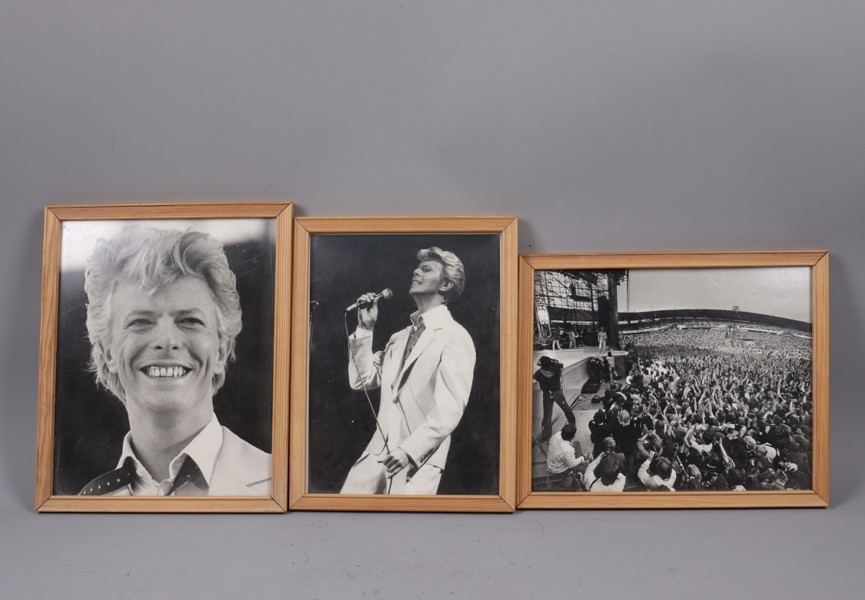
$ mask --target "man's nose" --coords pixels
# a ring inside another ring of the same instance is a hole
[[[175,324],[170,320],[159,320],[154,329],[154,335],[151,344],[152,348],[158,350],[175,350],[179,349],[180,343],[180,337],[179,332]]]

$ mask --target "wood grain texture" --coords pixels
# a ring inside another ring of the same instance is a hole
[[[54,425],[54,406],[56,379],[57,334],[58,328],[60,248],[62,223],[50,208],[46,207],[44,211],[43,256],[41,302],[40,342],[37,401],[37,429],[35,506],[37,510],[48,500],[53,491]]]
[[[293,206],[289,205],[276,218],[276,248],[274,298],[274,338],[272,442],[271,448],[273,473],[271,494],[274,500],[281,506],[282,510],[287,510],[288,502],[288,444],[290,380],[291,313]]]
[[[292,364],[289,488],[289,510],[423,512],[513,512],[516,502],[515,463],[516,459],[515,384],[517,294],[517,218],[513,217],[299,217],[295,221]],[[501,237],[502,266],[501,381],[500,453],[499,494],[486,496],[452,495],[420,496],[394,496],[315,494],[308,493],[308,351],[310,244],[312,235],[328,233],[499,233]]]
[[[518,392],[517,413],[517,462],[516,466],[517,488],[517,506],[521,504],[532,491],[531,461],[532,443],[531,435],[532,407],[531,393],[527,396],[521,391],[532,388],[533,355],[534,285],[534,270],[522,256],[519,266],[519,298],[518,345],[517,388]],[[526,456],[530,457],[528,461],[522,459]]]
[[[516,506],[516,424],[517,366],[518,347],[517,343],[518,309],[517,297],[518,287],[518,240],[517,221],[514,217],[501,233],[502,261],[501,302],[500,399],[500,449],[499,488],[500,496],[512,512]]]
[[[289,507],[292,510],[341,511],[372,512],[426,512],[461,513],[509,513],[514,511],[513,506],[500,496],[494,495],[475,496],[461,495],[410,496],[317,494],[305,494]]]
[[[533,492],[517,507],[520,509],[629,509],[716,508],[825,507],[827,503],[814,491],[791,491],[784,492],[765,492],[761,491],[745,492],[631,492],[614,493]]]
[[[231,496],[198,498],[188,497],[146,497],[52,496],[39,508],[39,512],[61,512],[114,513],[136,512],[159,513],[284,513],[285,509],[274,498],[266,497]]]
[[[218,203],[198,202],[172,203],[103,204],[81,205],[48,205],[46,208],[51,210],[60,221],[91,220],[128,220],[151,219],[189,219],[252,218],[276,218],[285,210],[287,203],[283,201],[271,202],[222,202]]]
[[[445,217],[427,216],[411,217],[400,216],[396,217],[298,217],[297,221],[301,223],[306,230],[313,234],[320,233],[502,233],[517,218],[512,216],[488,216],[484,217],[468,216]]]
[[[817,261],[812,271],[812,311],[813,329],[812,333],[813,347],[812,383],[813,389],[813,482],[814,490],[828,506],[830,499],[830,357],[829,334],[830,323],[829,310],[829,255],[827,253]]]
[[[810,507],[827,507],[829,499],[829,255],[825,250],[803,251],[763,251],[565,254],[533,254],[521,256],[520,275],[520,337],[518,408],[518,448],[517,469],[518,509],[570,509]],[[814,419],[813,426],[813,487],[812,491],[758,492],[681,492],[669,493],[647,492],[606,493],[556,492],[532,492],[532,483],[532,395],[534,295],[534,270],[588,270],[657,268],[790,267],[810,267],[812,275],[812,366]]]
[[[535,269],[590,269],[594,270],[644,268],[695,268],[808,266],[812,267],[827,252],[823,250],[808,250],[806,251],[735,251],[713,252],[665,252],[627,253],[561,254],[529,254],[521,256]]]
[[[293,509],[307,493],[307,450],[308,446],[307,435],[307,417],[309,309],[310,234],[300,219],[296,219],[294,227],[293,275],[294,275],[293,293],[291,373],[292,372],[290,405],[289,464],[289,508]]]
[[[40,512],[283,512],[287,507],[288,418],[290,350],[291,240],[293,205],[287,201],[271,202],[186,203],[75,205],[49,205],[45,207],[39,369],[35,509]],[[274,337],[274,363],[272,433],[272,452],[273,464],[271,497],[210,497],[204,498],[158,497],[89,497],[53,495],[54,407],[56,388],[57,323],[62,231],[62,221],[71,220],[199,219],[229,218],[273,218],[276,222],[276,249]]]

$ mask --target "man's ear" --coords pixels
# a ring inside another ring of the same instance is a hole
[[[445,293],[449,291],[454,287],[454,282],[449,279],[445,279],[442,283],[439,288],[439,293]]]
[[[117,360],[111,351],[111,349],[101,342],[99,342],[99,346],[101,350],[105,360],[106,365],[110,374],[116,374],[118,370],[117,365]]]
[[[220,374],[225,372],[228,355],[228,342],[224,337],[220,337],[217,360],[214,371],[215,374]]]

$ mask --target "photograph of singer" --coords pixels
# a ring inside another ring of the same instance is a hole
[[[373,353],[383,350],[392,336],[411,325],[410,315],[418,309],[410,292],[419,250],[435,246],[457,255],[465,267],[465,288],[460,298],[447,307],[454,320],[468,332],[474,343],[476,359],[471,390],[463,415],[450,437],[447,463],[437,489],[437,494],[494,494],[498,493],[500,321],[500,237],[496,234],[325,234],[312,236],[310,258],[309,455],[309,492],[339,494],[349,474],[379,426],[375,419],[379,411],[380,389],[368,390],[369,401],[362,390],[352,390],[348,376],[349,353],[346,332],[353,333],[358,325],[357,306],[353,306],[363,294],[381,294],[372,342]]]

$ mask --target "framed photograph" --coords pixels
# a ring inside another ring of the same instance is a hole
[[[518,508],[625,508],[826,507],[829,501],[829,254],[824,251],[783,251],[775,252],[727,252],[525,255],[520,259],[518,441]]]
[[[287,504],[287,436],[292,205],[286,202],[46,206],[43,257],[35,508],[42,512],[285,512]]]
[[[368,218],[298,218],[295,224],[295,280],[294,293],[289,507],[293,510],[334,510],[511,512],[515,502],[515,447],[517,220],[513,217],[432,217],[410,218],[372,217]]]

